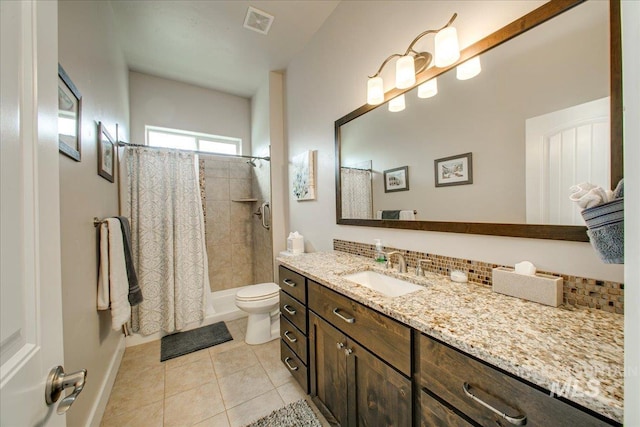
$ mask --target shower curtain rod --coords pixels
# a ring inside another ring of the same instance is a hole
[[[270,157],[251,156],[239,155],[226,154],[206,152],[200,151],[190,150],[178,149],[163,147],[157,147],[146,145],[129,143],[122,141],[117,141],[116,145],[122,147],[137,147],[160,150],[165,149],[172,150],[184,153],[192,153],[200,155],[205,155],[218,156],[239,158],[256,159],[270,161]]]

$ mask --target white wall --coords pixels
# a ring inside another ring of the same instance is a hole
[[[131,132],[131,143],[145,144],[145,125],[149,125],[231,137],[241,138],[243,142],[242,153],[248,155],[251,151],[251,108],[249,99],[205,88],[132,71],[129,75],[129,84]]]
[[[60,167],[61,243],[65,371],[72,372],[84,368],[88,370],[87,382],[82,394],[67,414],[68,426],[88,425],[94,416],[99,423],[108,395],[100,397],[104,383],[109,381],[108,370],[117,356],[122,334],[111,330],[110,311],[96,311],[97,266],[96,231],[92,222],[94,216],[102,218],[118,214],[117,182],[111,183],[97,175],[97,121],[102,121],[111,135],[115,137],[117,123],[121,139],[127,139],[129,126],[128,93],[127,85],[128,71],[117,42],[112,11],[108,2],[60,1],[58,5],[58,22],[59,62],[82,94],[82,142],[81,163],[59,154]]]
[[[259,156],[271,156],[270,167],[270,190],[272,211],[271,236],[273,241],[272,252],[277,255],[281,251],[286,249],[286,223],[288,215],[286,196],[286,187],[287,167],[284,134],[284,75],[280,72],[270,72],[252,99],[252,154]],[[274,272],[276,266],[274,257]]]
[[[640,332],[638,326],[640,322],[640,254],[640,170],[638,166],[640,159],[640,120],[640,59],[637,42],[640,38],[640,2],[627,0],[622,2],[623,35],[623,59],[624,123],[625,189],[625,277],[625,369],[627,373],[625,380],[625,394],[628,403],[640,396]],[[625,426],[640,426],[640,404],[625,404]]]
[[[304,50],[294,58],[287,70],[287,97],[288,159],[306,150],[317,150],[317,201],[300,203],[289,197],[290,229],[300,231],[305,237],[307,251],[332,249],[332,239],[337,238],[372,243],[374,238],[381,238],[385,245],[463,258],[510,265],[527,258],[543,270],[608,280],[623,281],[623,267],[602,264],[588,243],[552,241],[545,240],[385,229],[335,225],[335,190],[334,121],[365,103],[367,76],[375,72],[381,63],[390,53],[402,51],[415,36],[425,29],[441,27],[455,11],[459,14],[456,24],[462,48],[487,35],[541,4],[537,1],[506,2],[502,1],[432,1],[428,2],[382,1],[341,3]]]

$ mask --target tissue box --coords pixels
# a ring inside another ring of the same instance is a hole
[[[495,292],[555,307],[559,306],[563,301],[563,279],[560,277],[538,273],[530,276],[515,273],[513,269],[499,267],[492,270],[492,290]]]
[[[304,253],[304,240],[303,236],[298,236],[296,237],[289,237],[287,240],[287,251],[294,254],[299,254]]]

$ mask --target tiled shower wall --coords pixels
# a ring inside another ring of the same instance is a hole
[[[560,273],[539,271],[539,272],[563,277],[563,302],[568,305],[588,307],[621,314],[624,312],[624,284],[620,283],[566,275]],[[431,254],[388,247],[384,247],[384,251],[400,251],[405,257],[407,264],[407,268],[415,268],[419,259],[430,259],[431,263],[423,263],[423,267],[427,270],[438,274],[449,275],[452,270],[460,270],[468,273],[469,282],[491,286],[492,282],[492,269],[498,267],[509,267],[501,265]],[[362,256],[373,258],[375,251],[375,245],[334,239],[333,244],[335,250]]]
[[[251,198],[252,167],[246,163],[246,159],[211,156],[201,156],[201,171],[204,171],[204,183],[205,229],[211,291],[218,291],[253,284],[252,235],[252,202],[233,201]]]

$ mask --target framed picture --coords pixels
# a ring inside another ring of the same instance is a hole
[[[58,123],[59,151],[78,162],[81,160],[81,119],[82,97],[79,91],[60,64],[58,68],[59,77],[58,82]]]
[[[294,196],[298,201],[311,200],[315,200],[316,198],[315,178],[314,174],[315,170],[314,151],[309,150],[292,158],[293,174],[293,186],[292,191]]]
[[[409,190],[409,185],[408,166],[405,166],[396,168],[383,171],[384,177],[384,189],[385,193],[401,191],[405,191]]]
[[[435,186],[438,187],[473,184],[472,167],[472,152],[448,157],[434,160],[435,178]]]
[[[113,183],[114,182],[115,168],[115,152],[114,141],[102,123],[101,121],[98,124],[98,169],[98,175]]]

